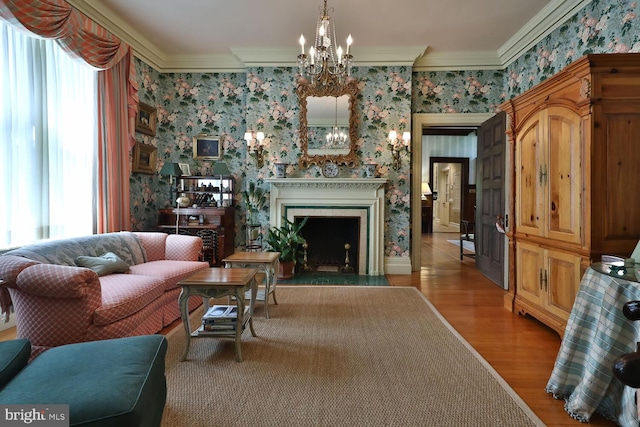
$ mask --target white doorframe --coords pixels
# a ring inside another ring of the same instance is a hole
[[[433,126],[479,126],[487,120],[494,116],[496,113],[474,113],[464,114],[460,113],[450,114],[422,113],[414,113],[412,116],[412,161],[411,198],[414,203],[411,204],[412,242],[411,240],[411,257],[412,271],[419,271],[421,264],[421,239],[422,233],[421,210],[421,196],[422,158],[422,132],[423,128]]]

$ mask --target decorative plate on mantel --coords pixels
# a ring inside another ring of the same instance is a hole
[[[333,178],[337,176],[339,172],[339,169],[337,164],[332,162],[325,162],[322,167],[322,173],[324,177],[329,178]]]

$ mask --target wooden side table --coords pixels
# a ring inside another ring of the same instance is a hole
[[[257,293],[257,284],[255,277],[258,269],[233,268],[209,268],[198,272],[179,283],[182,288],[179,298],[180,312],[186,335],[186,345],[181,360],[186,360],[190,345],[190,337],[235,337],[236,361],[242,362],[241,335],[248,322],[252,336],[257,336],[253,326],[252,316]],[[235,296],[238,309],[236,332],[218,331],[204,331],[200,328],[192,333],[191,329],[188,310],[188,300],[191,295],[198,295],[203,297],[205,314],[209,306],[209,298],[220,298],[226,296]],[[245,305],[245,292],[248,288],[250,292],[250,300],[248,314],[244,317]]]
[[[265,317],[269,319],[268,301],[269,295],[273,295],[274,304],[277,304],[276,296],[275,292],[277,283],[277,271],[279,267],[279,252],[237,252],[221,260],[228,267],[246,267],[257,268],[265,273],[265,289],[257,291],[257,301],[264,301]]]

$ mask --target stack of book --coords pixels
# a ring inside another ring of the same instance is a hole
[[[209,308],[202,318],[202,330],[206,332],[221,332],[225,331],[232,332],[237,329],[237,313],[238,307],[234,305],[215,305]],[[245,307],[245,316],[248,312],[249,307]]]

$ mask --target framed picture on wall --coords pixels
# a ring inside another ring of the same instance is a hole
[[[219,136],[201,135],[193,137],[193,153],[195,159],[212,159],[216,160],[221,158],[221,140]]]
[[[140,102],[138,106],[138,111],[136,117],[136,131],[145,134],[152,136],[156,136],[157,118],[157,112],[156,108],[144,103]]]
[[[137,173],[154,174],[156,167],[156,162],[157,148],[152,145],[137,142],[133,149],[133,157],[132,172]]]
[[[190,165],[187,163],[178,163],[180,168],[182,172],[182,175],[186,176],[190,176],[191,174],[190,169]]]

